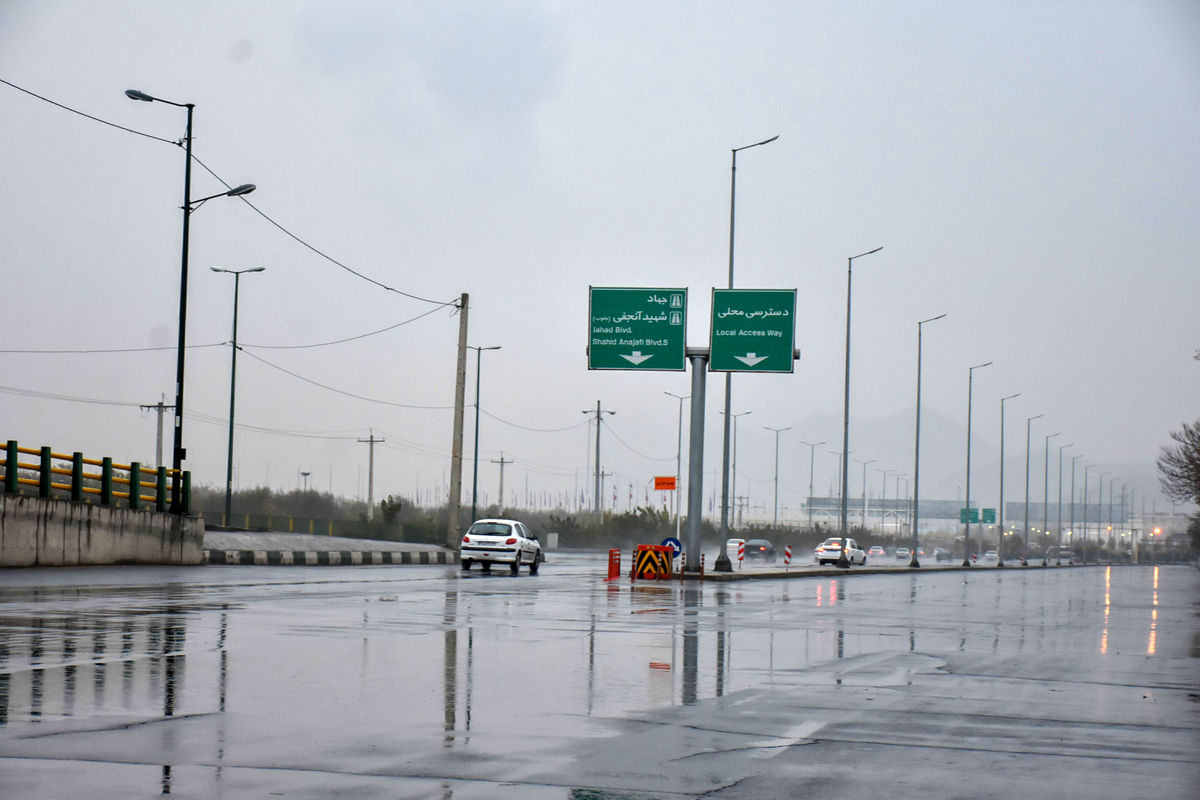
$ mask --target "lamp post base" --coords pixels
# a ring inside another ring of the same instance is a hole
[[[733,571],[731,560],[725,552],[721,552],[718,556],[713,567],[713,571],[716,572],[732,573]]]

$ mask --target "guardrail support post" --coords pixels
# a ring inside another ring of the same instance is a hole
[[[129,482],[128,503],[129,509],[138,509],[140,506],[141,476],[140,463],[135,461],[131,463],[129,471]]]
[[[167,468],[163,466],[159,466],[157,470],[156,481],[155,508],[159,512],[165,512],[168,506],[167,483]]]
[[[52,460],[51,449],[48,445],[40,448],[39,491],[39,497],[46,498],[50,497],[51,493],[52,471]]]
[[[19,476],[18,461],[18,442],[15,440],[8,440],[6,445],[5,478],[4,491],[10,493],[17,493],[19,485],[18,480]]]
[[[77,451],[73,453],[72,460],[71,495],[72,502],[81,502],[83,499],[83,454]]]
[[[113,505],[113,462],[111,457],[105,457],[102,459],[101,478],[101,492],[100,497],[101,505],[107,507]]]

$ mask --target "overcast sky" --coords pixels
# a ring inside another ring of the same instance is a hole
[[[267,267],[242,279],[239,312],[237,483],[365,495],[369,430],[387,441],[376,449],[375,496],[446,491],[458,318],[440,305],[470,293],[470,345],[503,347],[482,357],[479,490],[495,500],[500,466],[509,490],[590,495],[592,449],[586,410],[599,402],[617,413],[605,419],[602,468],[615,474],[623,506],[631,488],[640,503],[652,476],[674,473],[678,402],[663,393],[689,394],[691,374],[670,372],[588,372],[588,286],[687,287],[689,344],[707,346],[710,292],[728,281],[731,149],[780,135],[770,144],[740,153],[737,171],[736,286],[798,290],[794,375],[735,376],[733,407],[739,418],[738,491],[771,517],[775,435],[763,427],[792,427],[780,436],[780,504],[795,517],[808,489],[809,448],[800,441],[832,443],[816,451],[816,493],[829,494],[841,448],[847,256],[885,248],[854,263],[850,449],[867,470],[873,494],[884,479],[877,468],[912,474],[918,319],[949,315],[924,327],[922,498],[951,498],[963,490],[969,366],[992,361],[975,373],[973,498],[995,505],[1001,397],[1021,393],[1007,404],[1008,500],[1022,491],[1027,416],[1035,465],[1045,436],[1147,496],[1168,432],[1200,417],[1200,6],[1190,0],[1140,2],[0,2],[0,79],[100,119],[173,142],[184,136],[184,110],[126,99],[131,88],[195,107],[194,155],[230,185],[253,181],[259,189],[245,199],[293,235],[375,282],[350,273],[290,237],[237,198],[206,202],[191,218],[185,442],[196,482],[224,486],[233,278],[209,270]],[[183,149],[81,117],[0,83],[0,437],[60,451],[154,462],[156,416],[136,406],[173,400],[183,179]],[[705,443],[706,498],[718,488],[723,376],[709,374]],[[224,189],[198,165],[193,172],[193,198]],[[466,455],[473,453],[473,409],[467,409]],[[407,323],[386,332],[333,345],[306,348]],[[29,350],[137,350],[139,352],[23,353]],[[852,462],[851,493],[861,492],[861,465]],[[474,402],[475,358],[469,360],[468,403]]]

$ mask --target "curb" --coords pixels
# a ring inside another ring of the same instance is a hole
[[[458,561],[457,554],[444,551],[350,551],[346,550],[324,551],[302,550],[230,550],[204,549],[203,554],[203,564],[291,566],[295,565],[316,566],[361,565],[416,565],[452,564]]]

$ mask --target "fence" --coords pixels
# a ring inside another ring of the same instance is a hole
[[[98,497],[100,506],[109,507],[123,505],[131,509],[147,508],[162,512],[168,510],[170,498],[169,478],[175,474],[174,470],[162,466],[145,468],[137,462],[120,464],[107,457],[98,460],[86,458],[79,451],[69,454],[55,453],[48,445],[37,449],[20,447],[16,440],[8,440],[4,452],[4,493],[27,494],[21,487],[35,487],[37,497],[45,498],[69,496],[72,501],[91,503],[93,497]],[[182,471],[181,491],[182,513],[190,516],[191,502],[191,472]],[[21,461],[21,455],[37,457],[37,461]],[[85,467],[98,467],[99,471],[85,471]]]

